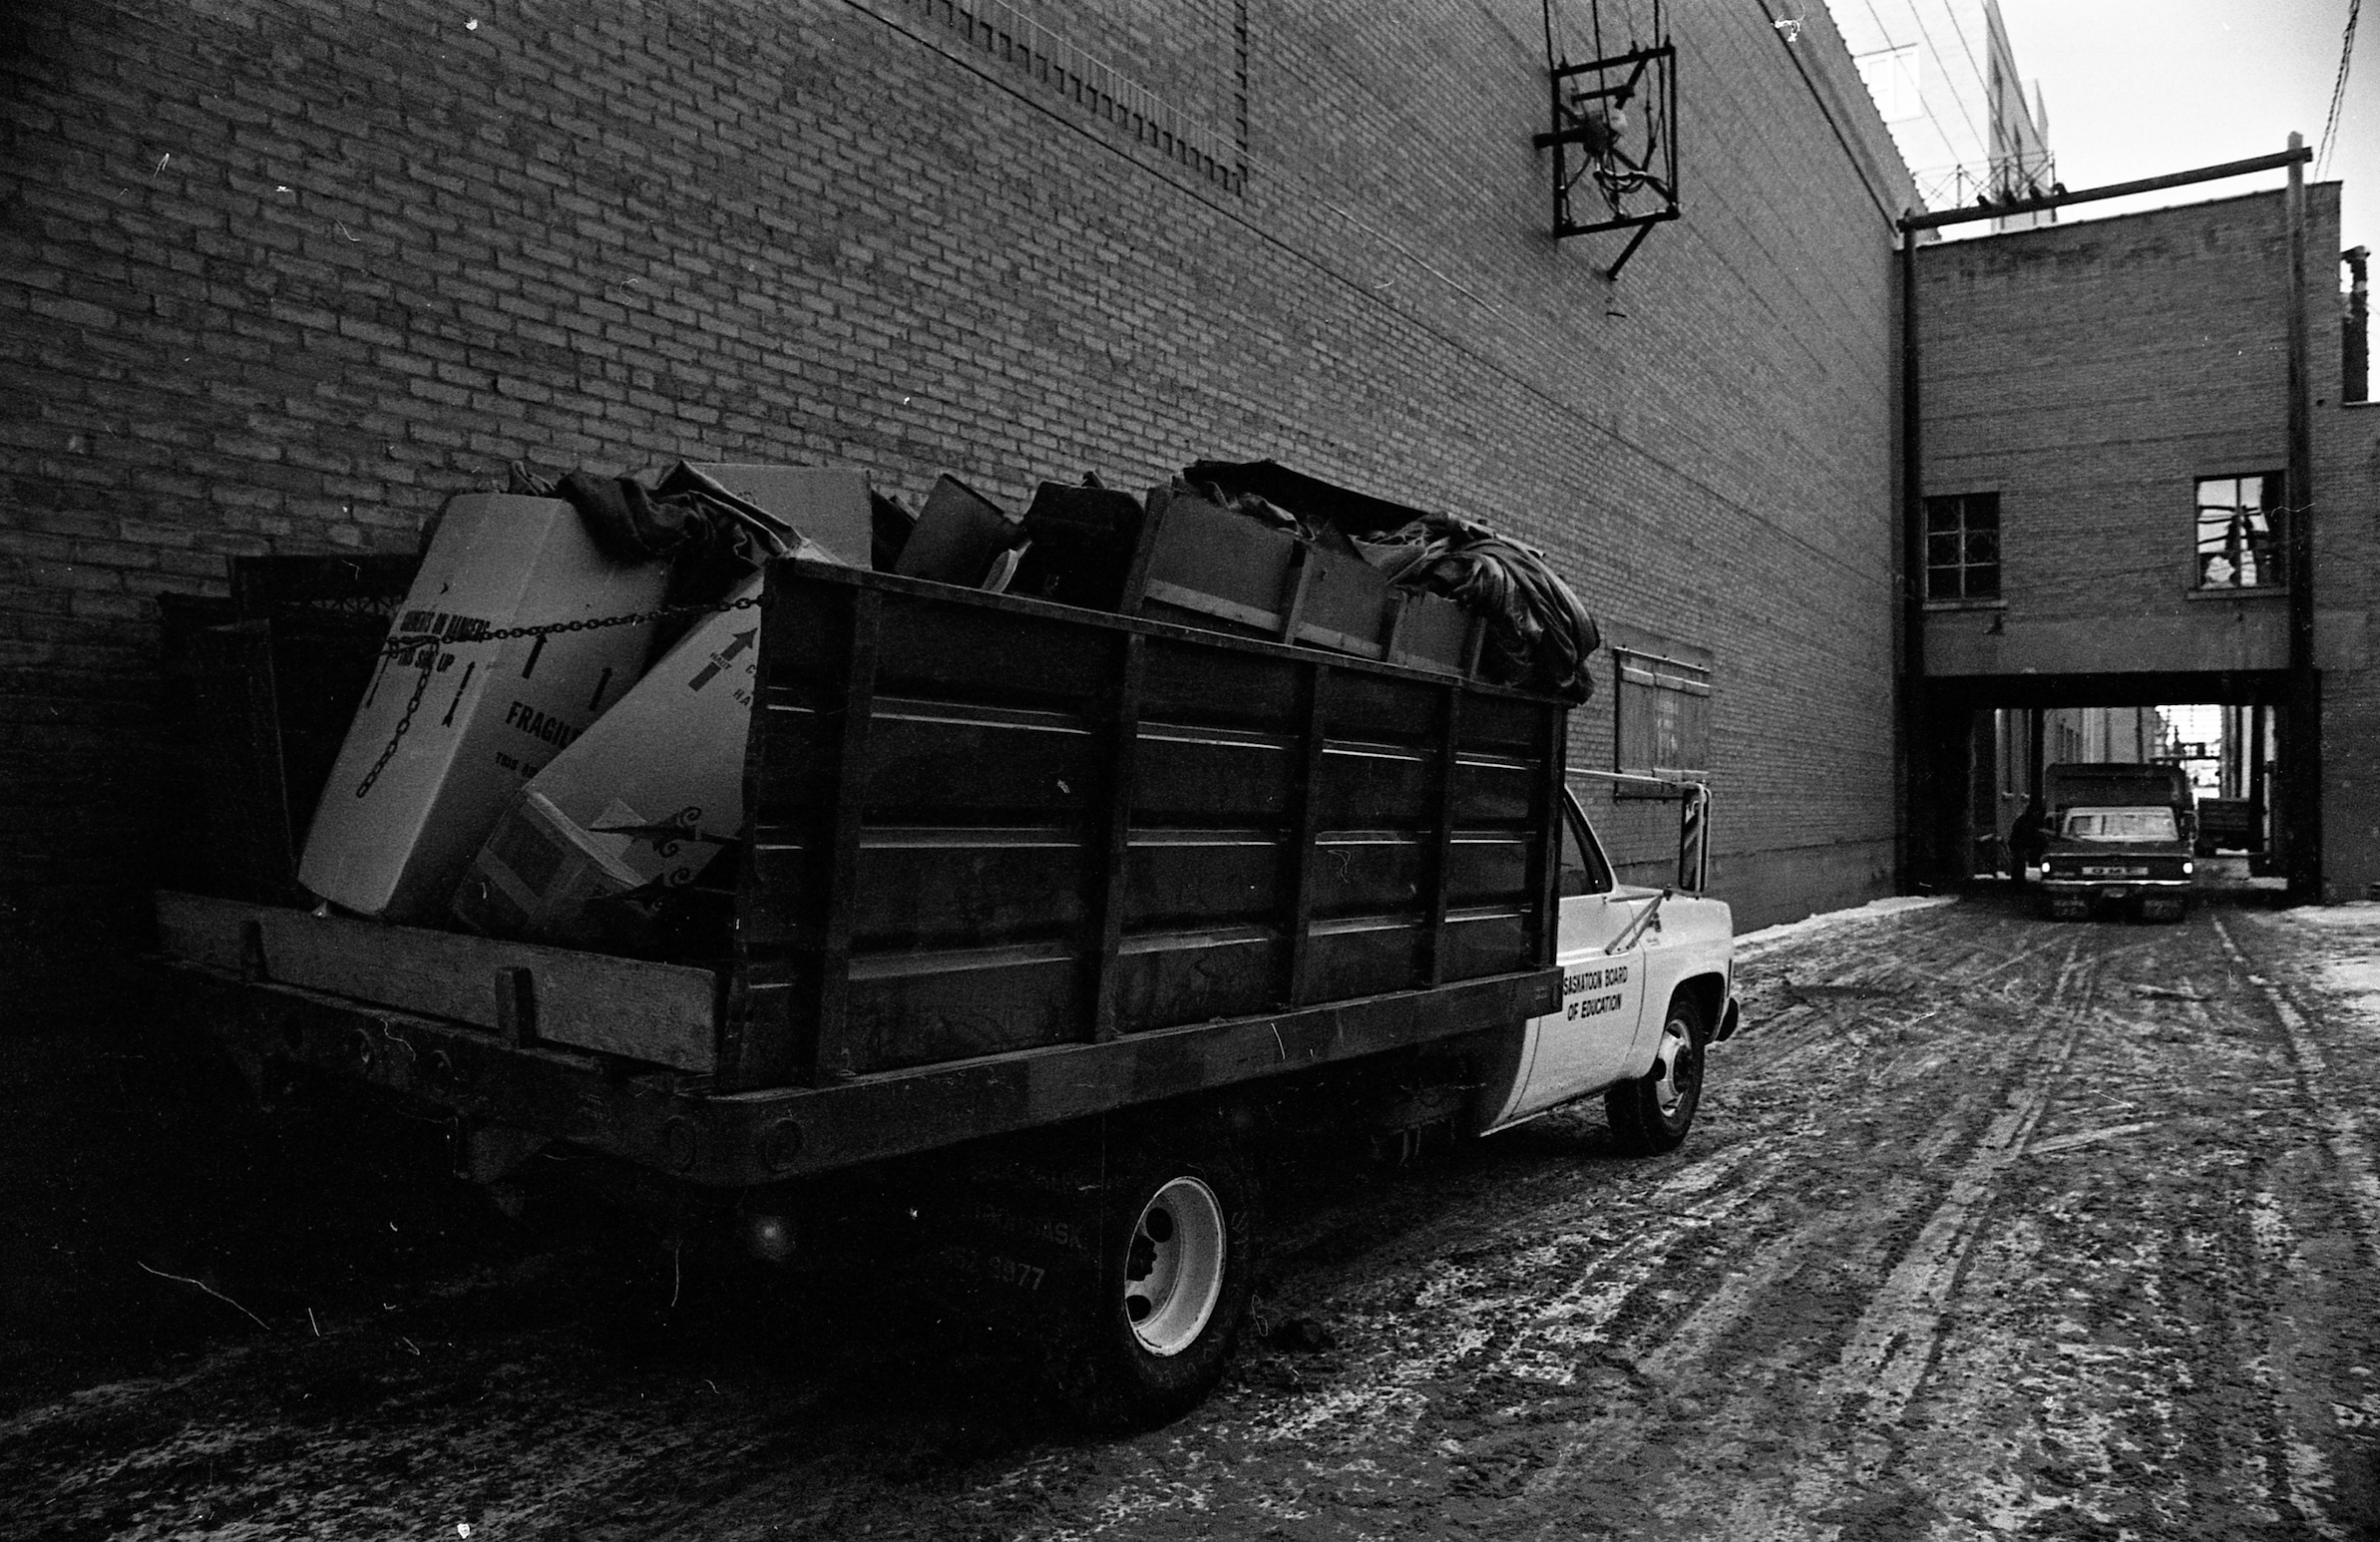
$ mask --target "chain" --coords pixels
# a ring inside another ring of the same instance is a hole
[[[438,653],[436,648],[426,648],[411,697],[387,744],[372,766],[358,783],[354,795],[359,800],[367,795],[396,753],[403,737],[408,732],[435,668]]]
[[[414,690],[386,746],[356,786],[354,796],[359,799],[368,795],[398,750],[419,708],[443,648],[644,623],[680,615],[709,614],[761,607],[766,601],[760,595],[719,602],[665,606],[646,611],[537,625],[496,628],[465,637],[442,639],[426,633],[392,634],[379,655],[392,658],[419,650],[422,662]]]
[[[397,657],[424,647],[438,649],[651,622],[676,616],[709,614],[762,607],[767,601],[756,595],[730,600],[665,606],[645,611],[534,625],[496,628],[470,635],[440,638],[428,633],[393,633],[380,650],[380,656]]]

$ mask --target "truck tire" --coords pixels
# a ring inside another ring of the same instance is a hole
[[[1176,1418],[1200,1403],[1220,1380],[1245,1318],[1253,1289],[1258,1190],[1252,1167],[1224,1135],[1145,1140],[1127,1148],[1110,1168],[1102,1190],[1096,1268],[1082,1273],[1056,1303],[1061,1318],[1044,1340],[1051,1378],[1063,1402],[1086,1423],[1101,1429],[1144,1428]]]
[[[1691,994],[1681,989],[1672,996],[1666,1009],[1653,1067],[1643,1076],[1613,1085],[1606,1093],[1607,1119],[1623,1150],[1636,1155],[1654,1155],[1676,1149],[1686,1137],[1699,1106],[1703,1081],[1706,1032],[1701,1006]]]

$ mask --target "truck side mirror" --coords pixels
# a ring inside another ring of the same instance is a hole
[[[1681,787],[1680,827],[1676,887],[1686,893],[1701,894],[1707,885],[1710,792],[1708,787],[1698,783],[1688,783]]]

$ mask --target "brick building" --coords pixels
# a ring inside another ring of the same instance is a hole
[[[176,807],[175,768],[155,763],[160,590],[220,590],[235,554],[408,550],[446,496],[500,485],[508,462],[616,471],[690,458],[851,464],[912,499],[946,469],[1018,506],[1043,476],[1145,484],[1198,456],[1274,457],[1323,477],[1499,522],[1545,548],[1618,632],[1707,687],[1707,758],[1719,797],[1716,884],[1754,926],[1883,893],[1893,872],[1892,234],[1908,185],[1823,12],[1782,26],[1756,5],[1698,10],[1677,37],[1691,89],[1683,220],[1658,228],[1614,284],[1618,236],[1550,239],[1543,18],[1531,0],[1337,9],[1223,0],[1169,6],[874,0],[456,7],[417,0],[31,4],[10,8],[0,98],[11,177],[0,228],[10,369],[0,421],[0,979],[22,1009],[138,935],[149,850]],[[1613,671],[1575,723],[1574,764],[1614,764]]]
[[[1934,836],[1943,854],[1972,847],[1992,800],[1962,787],[1977,711],[2201,702],[2246,709],[2237,719],[2266,721],[2283,782],[2295,765],[2318,767],[2319,897],[2359,899],[2380,876],[2380,677],[2368,635],[2380,594],[2380,407],[2342,400],[2344,347],[2337,302],[2338,187],[2308,187],[2303,231],[2312,576],[2311,595],[2297,597],[2288,556],[2290,220],[2282,191],[1922,247],[1916,256],[1921,472],[1931,542],[1923,647],[1939,774]],[[2303,704],[2291,722],[2291,604],[2309,597],[2319,763],[2304,762]],[[1989,530],[1982,564],[1963,561],[1957,540]],[[2304,833],[2304,815],[2276,822],[2280,844]]]

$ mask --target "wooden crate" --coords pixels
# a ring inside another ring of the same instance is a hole
[[[1151,490],[1138,554],[1119,610],[1236,635],[1289,641],[1429,670],[1467,674],[1475,667],[1480,631],[1479,618],[1438,596],[1397,589],[1384,571],[1362,558],[1301,542],[1294,534],[1222,508],[1198,494],[1167,486]]]
[[[1286,633],[1302,548],[1294,534],[1221,508],[1199,495],[1160,486],[1150,490],[1140,552],[1121,606],[1125,611],[1247,636],[1282,638]]]

